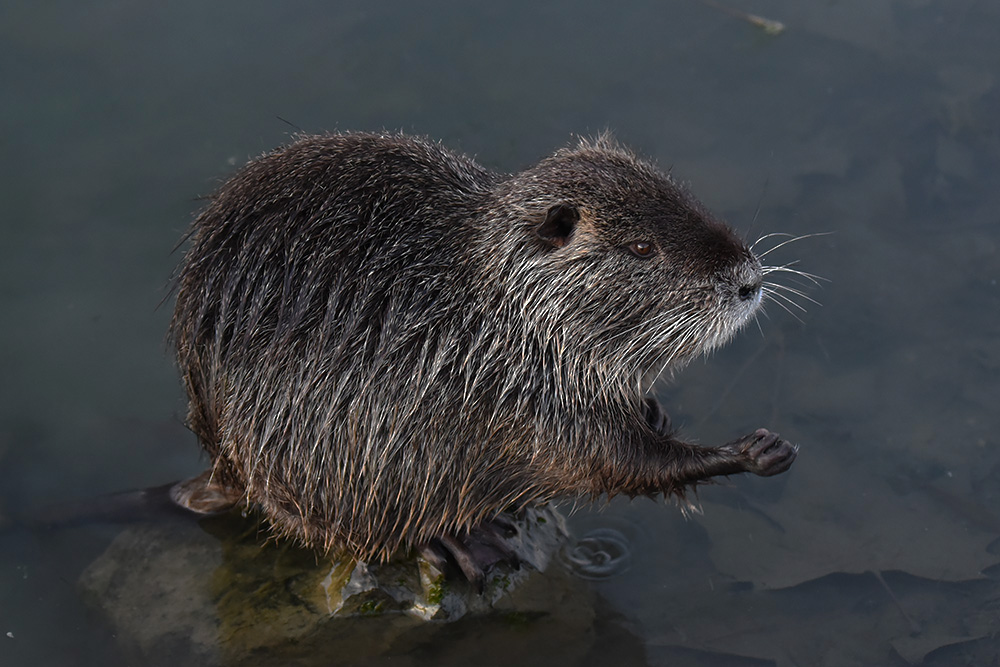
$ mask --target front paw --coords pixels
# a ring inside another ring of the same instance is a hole
[[[742,459],[746,470],[760,476],[771,476],[784,472],[791,466],[797,455],[797,447],[773,433],[765,429],[759,429],[753,433],[724,446]]]

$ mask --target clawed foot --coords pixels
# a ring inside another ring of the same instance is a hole
[[[784,472],[791,466],[797,455],[797,447],[773,433],[765,429],[759,429],[753,433],[740,439],[727,444],[723,448],[740,458],[743,463],[745,471],[754,473],[760,476],[771,476]]]
[[[441,536],[419,547],[419,551],[424,558],[440,571],[447,571],[450,562],[456,563],[466,578],[481,590],[485,580],[486,573],[498,562],[506,562],[515,568],[520,566],[520,560],[509,543],[509,536],[517,531],[515,525],[504,517],[497,517],[492,521],[476,528],[461,536]]]
[[[169,490],[169,496],[175,505],[199,515],[209,516],[226,512],[240,501],[240,495],[228,487],[220,483],[210,469],[193,478],[175,483]]]

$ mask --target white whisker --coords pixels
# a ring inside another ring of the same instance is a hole
[[[802,312],[806,312],[806,309],[800,304],[781,292],[778,292],[772,289],[766,290],[766,294],[774,300],[779,300],[792,306]]]
[[[802,291],[798,289],[785,285],[772,282],[767,282],[763,284],[772,290],[777,289],[783,290],[802,298],[821,307],[823,305],[816,300],[810,297]]]
[[[804,278],[816,286],[820,286],[822,281],[829,282],[829,279],[813,274],[790,268],[799,263],[796,261],[785,265],[777,266],[768,266],[762,267],[762,273],[766,275],[779,272],[792,274]]]
[[[798,315],[794,312],[784,303],[776,298],[772,298],[771,302],[776,304],[801,323],[804,323]],[[793,304],[800,308],[802,308],[793,302]],[[777,295],[772,294],[773,297]]]
[[[810,234],[792,237],[782,242],[762,253],[758,255],[758,259],[761,259],[772,252],[784,246],[794,242],[810,238],[831,235],[833,232],[818,232]]]
[[[760,237],[749,246],[749,249],[752,251],[755,246],[759,243],[769,238],[778,237],[793,237],[794,235],[789,233],[779,232],[774,232],[767,234]]]

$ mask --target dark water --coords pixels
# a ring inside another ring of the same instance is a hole
[[[778,479],[739,479],[700,491],[700,512],[685,520],[670,503],[639,501],[579,510],[573,520],[577,532],[617,530],[631,545],[628,568],[605,578],[578,581],[595,602],[592,616],[525,629],[486,620],[410,632],[390,645],[356,643],[351,652],[355,664],[560,664],[747,665],[993,664],[998,659],[1000,530],[1000,74],[1000,4],[987,0],[728,0],[729,6],[786,23],[777,37],[700,0],[611,6],[601,3],[419,4],[201,2],[5,3],[0,7],[0,115],[2,123],[0,282],[0,518],[99,493],[154,485],[196,472],[205,464],[181,422],[185,404],[163,340],[171,305],[158,306],[177,255],[170,254],[203,196],[238,163],[286,141],[293,130],[400,129],[441,139],[496,169],[516,171],[572,139],[606,129],[685,180],[710,206],[748,234],[834,232],[792,244],[768,256],[830,279],[790,314],[772,303],[759,327],[661,387],[661,397],[688,436],[715,444],[765,425],[802,446],[794,469]],[[18,530],[0,534],[0,665],[125,664],[129,657],[116,630],[78,593],[77,578],[118,529],[95,526],[51,533]]]

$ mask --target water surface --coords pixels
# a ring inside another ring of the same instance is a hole
[[[629,566],[604,578],[578,580],[594,601],[592,615],[517,626],[490,619],[411,633],[389,645],[351,645],[358,664],[466,664],[470,656],[495,663],[704,665],[989,664],[1000,655],[995,608],[1000,516],[1000,453],[997,449],[1000,354],[1000,5],[982,0],[863,0],[805,3],[788,0],[728,0],[727,6],[783,22],[786,31],[774,36],[704,1],[678,0],[613,8],[603,3],[492,4],[175,2],[160,6],[121,2],[10,2],[0,8],[3,240],[0,246],[0,517],[99,493],[154,485],[197,472],[205,465],[183,424],[184,400],[163,339],[172,304],[159,305],[178,254],[171,254],[203,196],[240,163],[286,141],[294,131],[398,129],[434,137],[497,170],[516,171],[580,135],[609,129],[683,180],[714,210],[748,235],[834,233],[795,243],[768,256],[830,279],[789,313],[772,302],[764,318],[729,347],[659,387],[659,395],[689,438],[718,444],[765,425],[802,446],[794,469],[778,479],[738,479],[702,489],[689,520],[668,502],[634,501],[579,509],[572,521],[579,533],[614,530],[630,540]],[[130,654],[97,609],[81,598],[75,580],[118,529],[92,526],[52,533],[17,530],[0,535],[0,664],[124,665]]]

